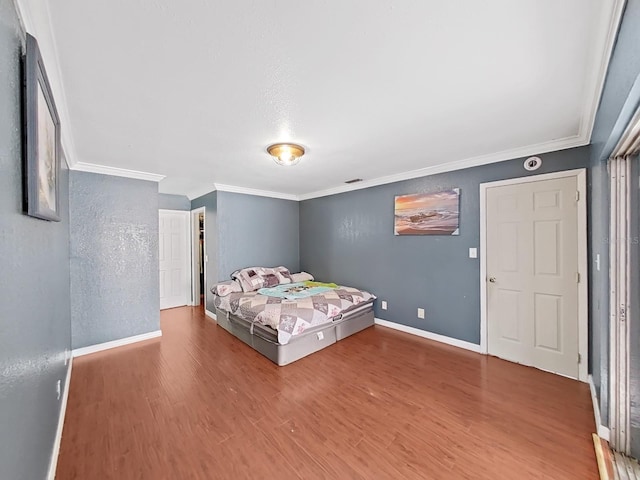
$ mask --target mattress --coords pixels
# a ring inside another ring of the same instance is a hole
[[[337,286],[324,292],[293,299],[261,294],[257,291],[245,292],[233,292],[223,296],[214,295],[214,302],[217,309],[229,312],[237,317],[257,325],[261,324],[272,327],[278,334],[277,343],[286,344],[298,335],[318,326],[332,322],[359,305],[372,301],[376,298],[369,293],[352,287]],[[309,289],[303,284],[293,283],[282,287],[294,291]]]

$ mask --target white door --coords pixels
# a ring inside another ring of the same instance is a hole
[[[577,177],[572,176],[562,178],[486,188],[486,229],[487,240],[486,257],[488,351],[491,355],[578,379],[579,368],[578,301],[578,242]]]
[[[186,305],[190,303],[191,290],[190,279],[190,247],[189,240],[190,236],[189,217],[189,212],[184,211],[159,210],[159,253],[160,275],[160,308],[164,309]]]

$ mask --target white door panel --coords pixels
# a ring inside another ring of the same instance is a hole
[[[160,308],[164,309],[187,305],[190,301],[190,247],[189,212],[161,210],[159,214],[159,230],[160,296]]]
[[[578,286],[577,282],[578,262],[578,228],[576,199],[577,181],[574,176],[556,179],[487,188],[487,308],[488,352],[502,358],[572,377],[578,378]]]

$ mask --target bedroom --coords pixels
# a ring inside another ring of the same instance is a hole
[[[225,113],[216,125],[228,124],[213,136],[202,128],[188,131],[180,126],[187,113],[180,103],[181,96],[165,97],[143,118],[137,114],[155,99],[129,95],[127,74],[116,75],[106,68],[120,54],[130,66],[142,59],[137,93],[161,73],[164,86],[186,94],[187,90],[204,91],[205,78],[184,80],[181,71],[200,68],[189,61],[169,74],[162,68],[162,53],[176,55],[171,45],[163,44],[148,58],[122,48],[94,51],[92,56],[104,59],[104,69],[71,42],[93,25],[101,26],[100,14],[69,2],[65,7],[38,1],[17,1],[25,28],[38,39],[61,118],[64,156],[60,180],[60,222],[47,222],[22,215],[19,58],[24,44],[24,31],[14,2],[2,0],[0,149],[3,269],[0,326],[2,421],[0,460],[6,478],[43,478],[50,467],[71,350],[159,331],[160,325],[158,290],[158,208],[164,197],[157,193],[188,195],[188,209],[206,206],[206,228],[215,228],[206,245],[215,274],[207,275],[207,289],[239,267],[286,265],[292,272],[307,270],[318,279],[365,288],[388,303],[386,312],[376,302],[375,317],[471,344],[480,345],[480,259],[469,258],[469,248],[480,248],[479,186],[483,183],[530,175],[523,170],[523,160],[534,154],[544,161],[537,174],[584,168],[588,169],[587,199],[589,210],[589,303],[590,327],[588,360],[604,427],[609,427],[609,332],[608,235],[609,186],[605,160],[611,152],[638,100],[635,83],[640,67],[640,58],[636,52],[640,5],[634,1],[606,4],[621,20],[610,62],[606,54],[607,77],[596,69],[584,73],[605,83],[602,93],[593,85],[591,101],[577,104],[562,120],[594,122],[593,132],[570,147],[528,151],[502,158],[500,162],[449,171],[432,169],[417,178],[397,177],[395,183],[375,184],[374,179],[438,164],[459,143],[456,160],[498,152],[479,149],[484,139],[465,145],[458,132],[479,128],[501,113],[494,104],[470,105],[464,127],[446,136],[439,152],[431,149],[432,138],[405,144],[395,158],[392,137],[399,132],[417,133],[409,124],[424,119],[409,97],[394,106],[382,97],[377,104],[365,103],[394,76],[383,76],[363,93],[354,87],[339,98],[345,111],[356,106],[362,123],[374,108],[386,114],[389,130],[381,122],[369,130],[355,131],[330,110],[332,99],[321,96],[314,113],[332,119],[317,126],[341,146],[356,144],[350,169],[326,184],[328,165],[338,172],[346,154],[305,138],[290,138],[308,144],[308,153],[292,169],[276,166],[264,151],[267,145],[280,139],[277,127],[294,103],[267,85],[248,100],[234,86],[233,71],[224,72],[219,85],[231,94],[224,105],[231,111],[235,102],[265,102],[273,106],[245,117]],[[444,188],[461,188],[459,237],[394,237],[392,224],[394,195],[439,191]],[[232,159],[234,179],[220,180],[211,168],[186,167],[181,148],[188,144],[202,155],[193,159],[205,166],[209,155]],[[128,166],[108,157],[112,154],[142,158],[128,169],[168,176],[174,184],[107,174]],[[135,11],[121,28],[134,30],[145,14],[155,15],[162,28],[173,10],[165,3]],[[294,90],[298,87],[279,76],[288,70],[269,55],[263,69],[274,85]],[[86,112],[100,86],[90,82],[105,77],[118,96],[96,104],[104,110]],[[389,2],[380,2],[362,22],[382,21],[388,13],[407,15],[405,10]],[[249,137],[244,128],[257,118],[269,123],[274,138]],[[149,130],[168,121],[175,130],[175,144]],[[130,146],[128,128],[151,118],[156,123],[132,133],[146,140]],[[279,226],[260,238],[260,248],[254,248],[251,225]],[[469,64],[455,71],[454,97],[473,67]],[[154,156],[162,154],[178,159],[164,171],[155,168]],[[566,9],[558,21],[588,21],[587,7],[574,17]],[[523,84],[552,84],[556,79],[537,72]],[[436,343],[399,337],[430,352],[440,351]],[[91,116],[109,118],[111,133],[95,127]],[[255,195],[266,190],[290,193],[288,200]],[[264,31],[259,18],[249,15],[244,28]],[[545,109],[559,98],[548,96],[534,99]],[[104,166],[103,173],[80,170],[84,163]],[[334,194],[303,199],[303,194],[332,189]],[[136,47],[145,48],[157,38],[149,32]],[[347,355],[339,344],[324,351],[328,355]],[[514,146],[528,145],[505,127]],[[377,326],[358,338],[373,340],[371,332],[388,332]],[[180,16],[175,28],[188,28],[190,19]],[[344,181],[364,177],[360,185],[342,187]],[[232,352],[245,352],[228,340],[221,340]],[[245,194],[227,190],[224,185],[243,186]],[[210,114],[194,106],[194,120]],[[242,30],[229,37],[230,53]],[[149,342],[163,343],[169,338],[163,324],[163,337]],[[418,319],[415,308],[425,308],[425,319]],[[194,175],[185,181],[179,174],[190,169]],[[356,82],[362,83],[357,71],[347,70]],[[417,86],[410,82],[401,84],[415,93]],[[322,362],[324,357],[317,353],[307,359]],[[450,111],[465,114],[464,103]],[[97,39],[86,36],[86,44],[96,46]],[[431,100],[444,92],[424,92]],[[291,174],[300,190],[290,190]],[[366,160],[392,157],[390,162]],[[242,55],[266,53],[241,51]],[[591,409],[589,388],[585,394]]]

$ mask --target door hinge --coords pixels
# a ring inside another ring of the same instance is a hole
[[[576,283],[580,283],[581,277],[579,272],[576,272]]]
[[[578,364],[581,364],[582,360],[581,354],[579,352],[578,357]]]
[[[578,202],[580,201],[580,191],[576,191],[575,199],[577,203]]]

